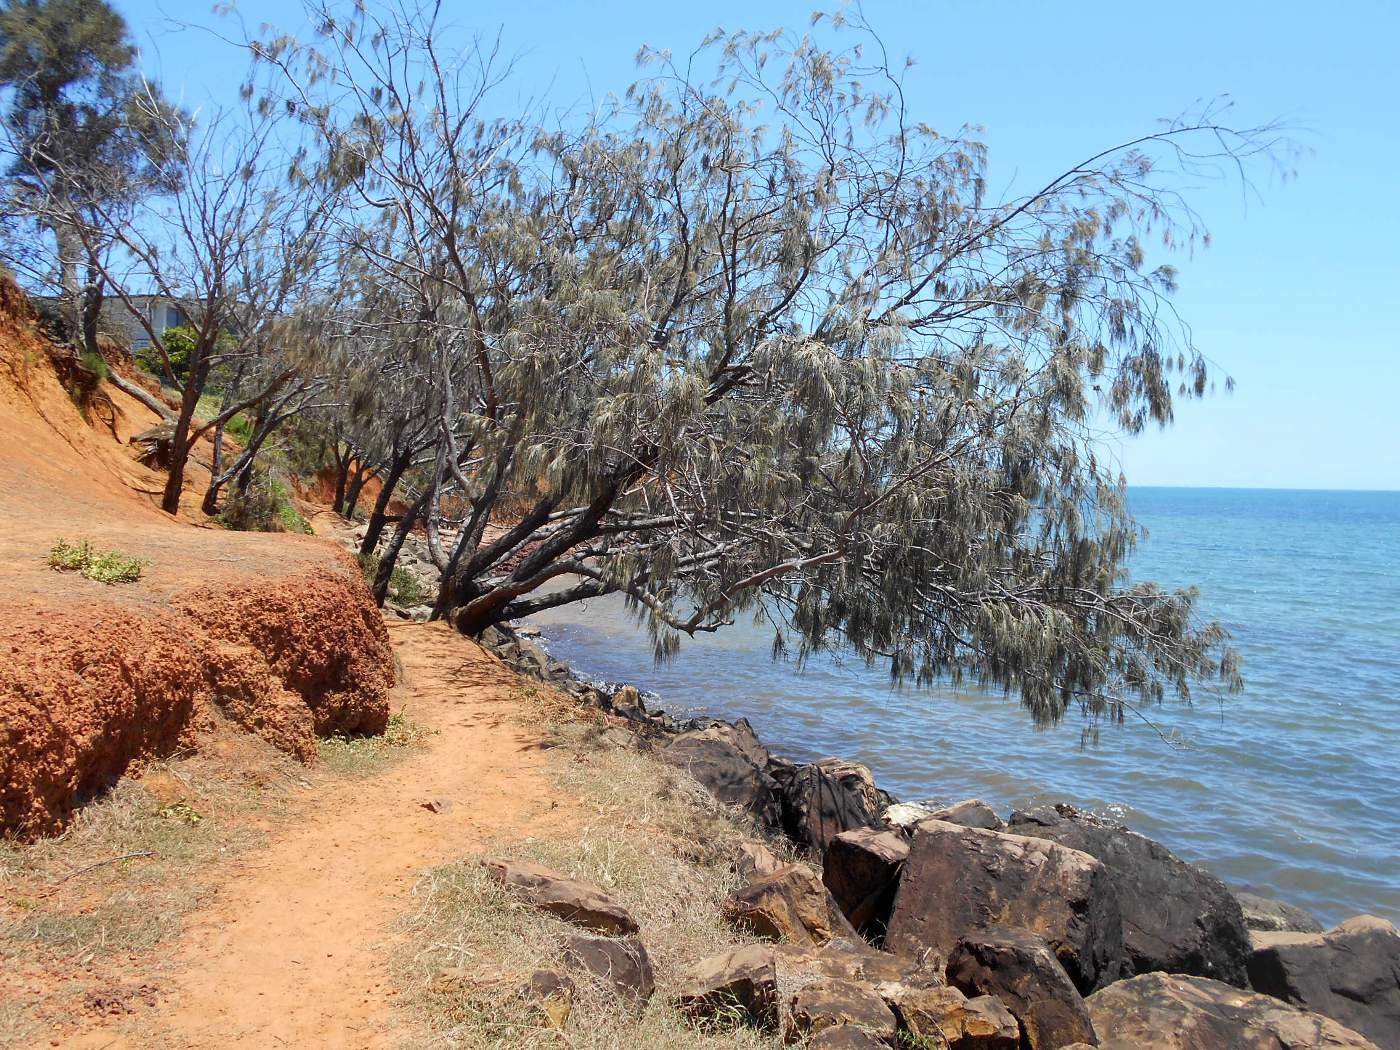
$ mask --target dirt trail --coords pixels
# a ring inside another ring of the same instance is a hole
[[[536,739],[510,716],[517,677],[484,652],[442,625],[403,623],[389,626],[405,678],[393,706],[406,706],[413,720],[434,731],[420,750],[373,778],[341,780],[326,786],[269,845],[244,859],[219,890],[213,903],[193,916],[175,952],[174,971],[160,1003],[139,1019],[140,1037],[131,1035],[131,1019],[111,1028],[90,1029],[55,1045],[118,1050],[146,1046],[194,1048],[256,1047],[381,1048],[398,1043],[387,960],[394,919],[412,906],[411,891],[419,872],[472,852],[497,833],[537,834],[568,820],[568,810],[549,801]],[[436,814],[422,804],[441,798],[453,803]]]

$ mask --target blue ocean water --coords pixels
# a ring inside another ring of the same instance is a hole
[[[1015,700],[965,689],[892,689],[884,673],[838,658],[816,659],[802,671],[770,659],[771,632],[743,626],[686,644],[673,662],[655,667],[648,644],[615,600],[597,600],[540,617],[549,649],[591,676],[636,683],[661,695],[670,712],[748,718],[774,750],[800,759],[835,754],[868,764],[880,784],[905,799],[984,798],[1002,810],[1041,801],[1065,801],[1113,815],[1235,884],[1306,907],[1327,924],[1364,911],[1400,922],[1400,493],[1136,488],[1129,501],[1148,534],[1133,563],[1134,575],[1170,586],[1197,584],[1203,614],[1226,623],[1244,660],[1245,692],[1221,699],[1202,695],[1190,707],[1170,702],[1149,712],[1156,725],[1182,746],[1170,747],[1142,722],[1104,726],[1089,740],[1074,715],[1056,728],[1036,731]]]

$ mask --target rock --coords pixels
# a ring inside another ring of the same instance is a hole
[[[868,983],[880,986],[897,985],[915,988],[944,985],[944,966],[941,957],[930,961],[906,959],[859,944],[839,945],[834,942],[821,948],[777,944],[772,947],[780,981],[784,986],[808,983],[815,978],[831,978]]]
[[[1104,866],[1089,855],[1042,839],[962,827],[930,819],[917,827],[897,891],[885,942],[886,949],[913,958],[930,949],[947,956],[962,935],[991,925],[1010,925],[1034,930],[1042,934],[1081,993],[1119,979],[1127,963],[1118,900]]]
[[[729,896],[724,905],[725,916],[732,923],[765,938],[800,944],[822,945],[831,939],[832,933],[828,920],[826,891],[813,871],[801,864],[789,864],[768,875],[756,876]]]
[[[886,807],[881,814],[882,821],[891,827],[906,833],[912,833],[913,828],[919,823],[933,815],[933,810],[925,806],[913,803],[900,803]]]
[[[698,964],[689,980],[674,999],[677,1009],[690,1018],[710,1025],[730,1027],[738,1023],[746,1023],[772,1032],[780,1026],[780,1016],[776,966],[773,952],[764,945],[749,945],[707,959]]]
[[[768,847],[762,843],[754,841],[745,841],[740,844],[733,865],[735,871],[745,880],[773,874],[784,866],[783,861]]]
[[[793,841],[821,853],[836,835],[855,828],[875,826],[883,808],[881,796],[868,769],[861,765],[829,757],[816,763],[793,767],[782,784],[782,825]]]
[[[967,799],[935,811],[929,815],[933,818],[961,826],[996,831],[1006,830],[1005,824],[989,804],[977,799]]]
[[[644,1003],[651,998],[655,987],[653,968],[643,943],[635,935],[619,938],[577,935],[569,939],[565,947],[565,956],[572,963],[608,983],[622,997]]]
[[[822,1030],[807,1044],[809,1050],[888,1050],[889,1044],[861,1029],[847,1024]]]
[[[677,735],[658,755],[662,760],[684,769],[719,801],[746,811],[762,826],[775,828],[780,825],[782,813],[777,784],[763,769],[751,760],[742,747],[711,729]]]
[[[646,707],[636,687],[628,685],[620,688],[611,696],[611,709],[617,714],[632,721],[647,721]]]
[[[896,1018],[881,996],[868,984],[830,977],[803,987],[794,995],[791,1006],[792,1023],[796,1032],[811,1036],[831,1027],[849,1026],[861,1028],[878,1038],[893,1044],[897,1031]]]
[[[884,935],[902,867],[909,854],[909,845],[905,837],[896,831],[859,828],[835,836],[828,846],[823,865],[823,881],[843,913],[853,926],[865,936],[880,938]]]
[[[434,994],[452,996],[463,995],[482,1000],[499,1002],[509,998],[528,1003],[537,1010],[546,1026],[561,1030],[570,1016],[576,989],[572,980],[565,974],[549,969],[540,969],[527,974],[516,972],[487,974],[459,967],[450,967],[439,971],[432,981]]]
[[[1093,994],[1085,1001],[1099,1038],[1099,1050],[1331,1050],[1380,1050],[1373,1042],[1327,1017],[1307,1012],[1268,996],[1246,992],[1207,978],[1153,973],[1118,982]]]
[[[1259,933],[1260,947],[1252,954],[1247,968],[1251,985],[1257,991],[1333,1019],[1371,1039],[1381,1046],[1400,1047],[1400,933],[1393,924],[1373,916],[1358,916],[1324,933]]]
[[[901,1029],[922,1042],[917,1045],[950,1050],[1017,1050],[1020,1046],[1020,1028],[1016,1019],[995,996],[981,995],[970,999],[954,986],[912,988],[902,985],[881,987],[881,993],[896,1015]]]
[[[538,969],[531,974],[518,992],[518,996],[534,1003],[548,1027],[558,1030],[563,1029],[571,1014],[575,991],[574,983],[568,976],[550,969]]]
[[[1012,814],[1010,832],[1047,839],[1095,857],[1105,865],[1122,910],[1124,936],[1134,973],[1161,971],[1209,977],[1239,986],[1246,986],[1245,964],[1251,949],[1240,906],[1223,882],[1203,869],[1180,860],[1161,844],[1118,825],[1098,821],[1067,806],[1044,807]]]
[[[636,933],[639,928],[632,916],[602,888],[593,883],[564,876],[532,862],[515,860],[489,860],[484,863],[488,873],[497,881],[516,892],[527,902],[564,920],[602,933],[616,935]]]
[[[968,995],[994,995],[1019,1022],[1025,1046],[1030,1050],[1052,1050],[1070,1042],[1097,1042],[1085,1004],[1056,957],[1042,937],[1029,931],[1004,927],[994,927],[961,937],[949,959],[947,973],[949,983]]]
[[[1270,932],[1288,932],[1321,933],[1325,928],[1311,914],[1300,908],[1248,892],[1236,891],[1235,896],[1241,907],[1246,929]]]

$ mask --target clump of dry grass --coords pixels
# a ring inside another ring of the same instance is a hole
[[[425,1030],[424,1047],[608,1050],[642,1047],[677,1050],[717,1047],[779,1047],[779,1037],[744,1028],[725,1033],[700,1030],[670,1006],[670,999],[696,961],[740,944],[747,939],[721,919],[721,902],[737,880],[730,865],[740,843],[754,831],[718,805],[691,778],[630,747],[596,724],[565,723],[552,727],[549,774],[560,794],[579,798],[588,816],[565,836],[503,843],[492,854],[527,858],[607,887],[636,917],[655,970],[657,990],[649,1005],[638,1011],[575,974],[582,989],[563,1028],[551,1028],[533,1004],[515,999],[491,984],[444,980],[443,973],[526,974],[537,968],[559,968],[563,942],[577,928],[527,906],[487,877],[478,856],[429,873],[418,887],[418,906],[403,923],[405,937],[397,968]]]
[[[378,772],[422,745],[430,731],[412,719],[405,708],[391,714],[384,733],[370,736],[335,735],[321,739],[318,744],[318,762],[329,773],[340,776],[367,776]]]

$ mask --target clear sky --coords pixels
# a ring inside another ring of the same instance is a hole
[[[1057,5],[1031,0],[865,0],[864,11],[893,53],[908,52],[919,62],[906,84],[913,116],[941,129],[976,123],[986,127],[993,189],[1049,177],[1100,148],[1131,138],[1202,100],[1228,93],[1241,126],[1282,118],[1301,126],[1298,136],[1310,150],[1287,185],[1261,181],[1258,198],[1245,198],[1237,184],[1203,183],[1192,198],[1213,234],[1210,249],[1174,260],[1182,271],[1178,304],[1206,355],[1238,382],[1237,391],[1184,406],[1173,428],[1124,443],[1119,457],[1134,484],[1263,487],[1400,489],[1400,261],[1400,3],[1395,0],[1183,0],[1161,5],[1083,0]],[[806,27],[814,0],[707,0],[703,3],[444,0],[452,21],[467,30],[502,31],[504,50],[519,55],[521,95],[547,92],[562,104],[621,90],[635,77],[634,55],[642,43],[686,53],[711,29]],[[197,0],[113,0],[130,22],[149,70],[189,106],[232,99],[243,60],[210,34],[180,28],[176,22],[233,29]],[[294,31],[303,23],[297,0],[242,0],[238,7],[249,27],[267,21]]]

